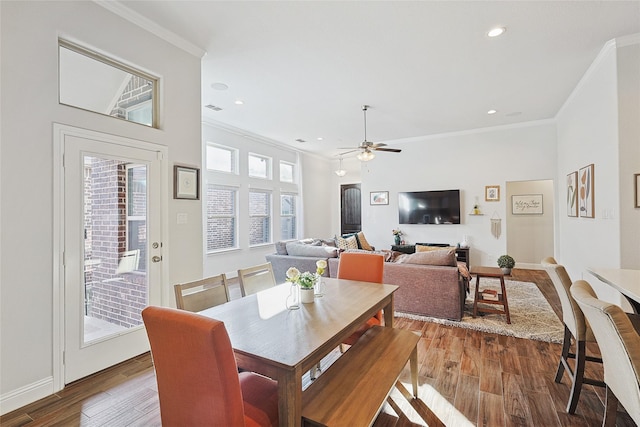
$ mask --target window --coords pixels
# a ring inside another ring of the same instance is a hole
[[[280,181],[293,183],[294,181],[294,165],[290,163],[281,161],[280,164]]]
[[[233,248],[237,247],[237,189],[212,185],[207,185],[207,192],[206,206],[207,214],[207,251],[213,251]]]
[[[157,127],[158,98],[157,93],[158,79],[152,76],[78,45],[59,39],[59,103],[153,127]]]
[[[271,193],[267,191],[254,190],[250,190],[249,195],[249,245],[257,245],[271,242]]]
[[[216,144],[207,144],[206,149],[206,166],[208,170],[238,174],[238,150],[236,149]]]
[[[271,158],[254,154],[249,154],[248,159],[248,175],[251,177],[258,178],[271,179]]]
[[[295,239],[297,237],[296,214],[297,211],[296,206],[297,196],[292,194],[281,194],[281,240]]]

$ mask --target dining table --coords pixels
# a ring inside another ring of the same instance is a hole
[[[385,327],[393,327],[393,297],[398,286],[332,278],[322,278],[325,283],[323,295],[315,298],[313,303],[303,303],[298,310],[288,309],[286,303],[291,291],[291,285],[286,283],[198,312],[202,315],[222,321],[226,328],[235,354],[238,367],[270,377],[278,382],[279,426],[300,426],[302,421],[302,375],[316,365],[379,310],[383,310]]]
[[[640,312],[640,270],[630,269],[598,268],[587,268],[587,271],[601,281],[609,285],[621,293],[629,302],[632,306],[636,314]]]

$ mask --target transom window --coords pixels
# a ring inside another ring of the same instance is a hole
[[[206,147],[206,166],[208,170],[238,174],[238,150],[236,149],[217,144],[208,143]]]
[[[271,158],[263,156],[256,154],[250,153],[248,157],[248,176],[256,178],[271,179]]]
[[[150,75],[83,47],[64,40],[59,40],[59,103],[152,127],[157,127],[158,98],[157,93],[158,79]]]
[[[280,164],[280,181],[285,182],[293,183],[294,181],[294,166],[292,163],[281,161]]]

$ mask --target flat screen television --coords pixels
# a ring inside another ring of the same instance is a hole
[[[399,207],[399,224],[460,224],[460,190],[443,190],[437,191],[400,192],[398,205]]]

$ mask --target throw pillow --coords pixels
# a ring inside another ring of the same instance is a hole
[[[415,246],[415,251],[418,252],[424,252],[442,250],[447,250],[456,249],[455,247],[451,247],[451,246],[447,247],[437,246],[429,246],[417,244]]]
[[[355,235],[351,235],[351,236],[345,238],[343,237],[336,236],[335,240],[338,248],[343,250],[352,249],[358,249],[358,246],[357,241]]]
[[[443,250],[438,250],[423,252],[417,252],[413,254],[408,254],[397,259],[396,263],[404,263],[428,265],[443,266],[451,266],[456,267],[457,265],[455,250],[451,250],[447,249]]]
[[[364,250],[371,251],[373,250],[373,248],[368,242],[365,237],[364,233],[361,231],[355,234],[355,236],[358,243],[359,248]]]
[[[279,241],[275,243],[275,244],[276,253],[279,255],[288,255],[288,254],[286,247],[286,243],[288,242],[283,241]]]

